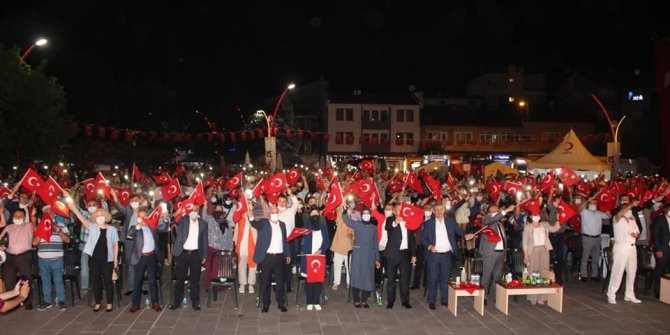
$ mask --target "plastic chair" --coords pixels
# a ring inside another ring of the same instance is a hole
[[[214,255],[215,261],[218,265],[218,272],[216,277],[211,280],[210,284],[211,286],[208,294],[207,303],[207,307],[209,307],[212,299],[215,301],[217,300],[217,286],[232,288],[232,294],[234,294],[235,302],[235,309],[238,309],[238,276],[236,255],[233,251],[227,250],[220,251],[217,251]]]
[[[75,291],[77,296],[78,300],[81,300],[80,285],[80,278],[81,266],[80,262],[81,256],[81,251],[75,248],[69,248],[64,250],[64,266],[63,279],[64,283],[69,283],[71,302],[72,306],[75,306]]]

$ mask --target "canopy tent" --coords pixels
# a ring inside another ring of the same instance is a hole
[[[568,167],[574,170],[583,170],[600,172],[611,169],[609,164],[603,162],[592,154],[586,149],[573,130],[570,130],[564,137],[561,143],[551,152],[537,160],[530,162],[529,167],[532,169],[550,169],[564,167]]]
[[[510,167],[499,162],[494,162],[490,164],[489,164],[484,167],[484,178],[485,180],[491,176],[495,177],[499,170],[503,175],[512,174],[518,175],[520,173],[515,169]]]
[[[429,173],[436,170],[441,170],[444,168],[448,168],[446,164],[444,162],[438,161],[434,161],[421,166],[420,166],[415,169],[416,174],[417,173],[422,170],[424,170]]]

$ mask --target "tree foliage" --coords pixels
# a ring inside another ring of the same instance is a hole
[[[17,163],[23,163],[33,160],[55,161],[63,156],[69,133],[69,126],[70,119],[66,111],[66,100],[64,90],[55,77],[50,77],[44,73],[45,62],[34,68],[22,61],[17,48],[6,48],[0,44],[0,150],[4,153],[5,159],[0,164],[7,165]]]

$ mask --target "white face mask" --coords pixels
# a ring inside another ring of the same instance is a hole
[[[24,223],[24,219],[13,219],[13,223],[17,225],[20,225]]]
[[[482,201],[483,197],[481,196],[476,196],[476,201]]]
[[[278,214],[274,213],[273,212],[270,216],[270,220],[273,222],[277,222],[278,220]]]
[[[362,214],[361,216],[362,220],[368,222],[366,221],[370,221],[371,217],[371,215],[369,214]]]
[[[386,217],[389,217],[393,215],[393,211],[391,210],[384,210],[384,213]]]
[[[287,207],[279,206],[278,205],[278,209],[280,212],[285,210],[286,208]]]
[[[135,209],[139,208],[139,202],[130,202],[130,204],[131,208]]]
[[[234,202],[231,200],[226,200],[225,203],[226,205],[230,205]]]
[[[97,206],[89,206],[87,209],[87,211],[91,214],[92,214],[97,211],[98,207],[97,209]]]
[[[194,211],[193,211],[189,213],[189,218],[192,220],[196,220],[198,217],[198,213]]]
[[[95,218],[97,224],[102,225],[105,223],[105,217],[103,216],[98,216],[97,218],[96,216],[96,220]]]
[[[216,203],[217,202],[217,198],[215,197],[211,197],[211,199],[210,199],[212,203]]]
[[[594,205],[592,204],[588,206],[589,210],[594,211],[597,209],[597,205]]]
[[[541,218],[540,216],[531,216],[532,221],[535,222],[539,222]]]
[[[628,217],[629,218],[633,218],[632,212],[631,210],[627,210],[624,214],[624,216]]]
[[[23,203],[19,204],[19,208],[24,209],[28,208],[28,205],[26,204],[21,204]]]
[[[581,204],[582,200],[580,199],[576,199],[575,198],[574,203],[578,205]]]
[[[431,217],[432,215],[432,211],[424,211],[424,216],[427,217]]]

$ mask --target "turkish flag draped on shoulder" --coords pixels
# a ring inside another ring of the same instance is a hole
[[[42,199],[45,204],[50,204],[54,201],[58,199],[58,195],[63,191],[61,187],[52,177],[48,177],[42,185],[37,191],[37,193]]]
[[[157,229],[159,219],[162,211],[162,207],[161,206],[157,206],[151,213],[151,214],[143,219],[146,224],[153,230]]]
[[[424,189],[422,184],[420,180],[419,180],[414,172],[410,172],[407,176],[405,182],[406,185],[413,189],[420,194],[424,194]]]
[[[130,198],[132,194],[131,190],[127,188],[116,187],[112,187],[116,192],[118,201],[123,207],[128,206],[130,202]]]
[[[241,186],[243,177],[242,172],[239,173],[228,180],[226,181],[225,186],[228,190],[232,190]]]
[[[236,203],[233,215],[233,221],[237,223],[238,222],[239,222],[245,213],[247,213],[249,208],[246,195],[242,195],[237,203]]]
[[[42,177],[33,170],[34,169],[29,168],[21,180],[20,185],[26,189],[31,192],[38,192],[44,183]]]
[[[290,186],[294,186],[300,179],[302,175],[302,174],[299,170],[292,166],[286,174],[286,179],[288,183]]]
[[[561,198],[558,208],[558,220],[560,224],[563,224],[576,215],[577,215],[577,212],[568,204],[562,199]]]
[[[571,186],[579,182],[580,181],[580,177],[578,176],[576,172],[568,167],[563,167],[559,169],[559,171],[558,175],[561,180],[565,186]]]
[[[403,202],[400,209],[400,215],[406,223],[406,228],[409,230],[416,230],[423,224],[424,220],[424,212],[422,208],[406,202]]]
[[[49,242],[52,234],[52,226],[54,225],[54,221],[52,217],[48,214],[43,214],[43,215],[33,235],[40,238],[44,240],[48,243]]]
[[[325,281],[325,277],[326,261],[325,255],[306,255],[307,274],[306,283],[321,283]]]
[[[166,172],[164,172],[159,175],[153,176],[152,177],[153,179],[156,184],[161,185],[167,184],[168,182],[172,180],[172,177]]]
[[[168,201],[176,197],[181,194],[181,189],[180,184],[178,179],[173,179],[165,185],[161,187],[161,192],[162,196],[165,201]]]
[[[340,184],[338,178],[333,178],[330,184],[329,190],[329,194],[327,198],[323,213],[329,213],[334,212],[339,205],[343,203],[343,196]]]
[[[267,180],[267,185],[266,194],[269,193],[279,193],[286,189],[287,187],[288,182],[287,182],[285,174],[281,172],[279,172],[270,177],[268,181]]]
[[[134,162],[133,164],[133,168],[132,173],[135,181],[139,182],[141,180],[142,174],[138,167]]]

